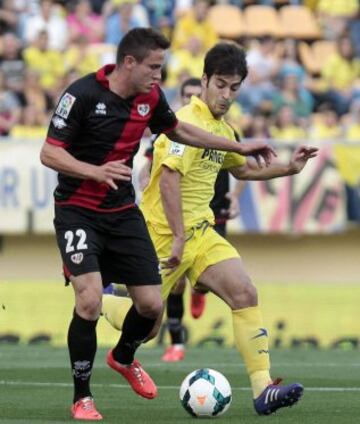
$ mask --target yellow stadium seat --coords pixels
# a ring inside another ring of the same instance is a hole
[[[312,40],[321,38],[321,33],[320,28],[312,12],[306,7],[301,5],[297,6],[288,5],[283,7],[279,10],[281,24],[284,31],[284,35],[287,37],[303,40]]]
[[[318,62],[323,66],[330,56],[331,56],[337,52],[337,49],[336,42],[327,40],[318,40],[313,43],[312,48],[315,57]]]
[[[208,16],[218,35],[220,37],[232,39],[238,38],[242,36],[246,33],[245,23],[242,14],[241,10],[237,7],[232,5],[222,4],[218,4],[220,5],[215,5],[210,8]]]
[[[259,37],[263,36],[270,35],[274,37],[283,37],[283,32],[280,20],[278,14],[274,8],[269,6],[257,5],[253,5],[248,7],[243,11],[248,35],[255,37]]]
[[[304,42],[299,43],[298,51],[300,59],[307,71],[312,74],[319,74],[322,67],[329,57],[336,52],[336,43],[332,41],[323,40],[319,40],[314,42],[311,46]]]

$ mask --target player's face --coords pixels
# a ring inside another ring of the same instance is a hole
[[[142,62],[135,61],[132,68],[131,77],[131,81],[137,92],[142,93],[146,93],[150,92],[153,86],[161,82],[161,70],[164,60],[165,55],[165,51],[161,49],[155,50],[150,50],[150,53],[144,58]]]
[[[238,75],[221,75],[213,74],[209,80],[205,74],[202,78],[202,98],[208,106],[211,112],[215,118],[219,118],[227,113],[233,101],[234,101],[238,94],[241,82],[241,77]]]
[[[198,98],[201,94],[201,87],[199,86],[192,85],[188,85],[184,87],[183,93],[181,97],[181,102],[183,106],[189,104],[192,96],[197,96]]]

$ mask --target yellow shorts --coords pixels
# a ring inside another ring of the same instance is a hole
[[[207,223],[195,228],[195,227],[188,232],[181,264],[178,267],[174,272],[166,276],[167,269],[162,272],[162,296],[165,301],[168,296],[180,277],[185,274],[194,288],[200,275],[210,266],[228,259],[240,257],[236,249],[226,240],[222,237]],[[160,234],[152,224],[148,222],[148,229],[156,250],[158,258],[161,260],[169,257],[171,253],[172,243],[173,238],[171,234]]]

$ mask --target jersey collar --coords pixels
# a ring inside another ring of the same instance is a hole
[[[96,72],[96,80],[101,83],[104,87],[109,89],[109,81],[107,77],[108,74],[112,72],[115,68],[115,64],[108,64],[101,68]]]
[[[223,116],[220,120],[215,119],[206,103],[196,96],[192,96],[191,99],[191,104],[195,106],[199,111],[201,115],[204,119],[211,120],[221,121],[223,120]]]

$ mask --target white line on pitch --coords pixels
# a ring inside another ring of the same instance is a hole
[[[0,380],[0,386],[23,386],[46,387],[73,387],[72,383],[66,383],[44,382],[36,382],[14,381]],[[305,387],[305,391],[322,392],[360,392],[360,387]],[[92,386],[101,388],[106,387],[110,387],[122,389],[129,389],[129,385],[115,384],[109,384],[93,383]],[[170,390],[178,390],[180,386],[158,386],[159,389]],[[250,391],[250,388],[240,387],[232,387],[232,390],[241,391]]]

